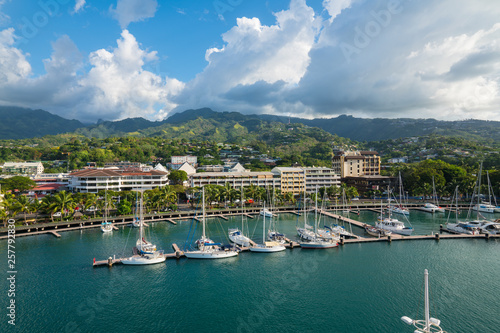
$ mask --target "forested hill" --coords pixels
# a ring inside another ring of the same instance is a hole
[[[90,126],[86,126],[76,120],[68,120],[41,110],[33,110],[11,107],[0,107],[0,130],[0,139],[17,139],[37,137],[71,132],[87,137],[106,138],[112,136],[159,136],[190,139],[191,138],[220,141],[228,140],[238,142],[254,132],[262,130],[262,126],[270,126],[274,123],[293,124],[301,123],[307,126],[320,128],[331,134],[357,141],[375,141],[433,134],[458,137],[478,141],[491,140],[500,142],[500,122],[496,121],[467,120],[461,121],[440,121],[432,119],[388,119],[382,118],[366,119],[343,115],[335,118],[326,118],[308,119],[269,115],[246,115],[236,112],[219,112],[206,108],[177,113],[162,121],[153,122],[142,118],[132,118],[119,121],[106,121]]]
[[[68,132],[72,132],[77,129],[86,126],[77,120],[69,120],[40,109],[35,110],[17,107],[5,106],[0,106],[0,140],[17,139],[22,139],[40,137],[47,135],[54,135]]]

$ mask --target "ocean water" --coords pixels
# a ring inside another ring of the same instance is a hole
[[[119,265],[112,267],[92,268],[92,259],[101,260],[114,255],[118,257],[130,255],[139,231],[126,226],[104,235],[98,230],[61,232],[61,239],[50,235],[17,238],[16,243],[16,330],[7,324],[7,297],[2,297],[3,319],[0,323],[1,332],[262,332],[414,332],[412,328],[399,321],[402,315],[423,320],[423,272],[428,268],[430,276],[431,316],[441,319],[443,329],[449,332],[500,332],[499,300],[500,294],[500,241],[480,239],[428,240],[351,244],[328,250],[304,250],[296,248],[273,254],[242,253],[236,258],[210,261],[181,259],[169,259],[163,264],[136,267]],[[166,222],[157,222],[147,227],[146,236],[169,253],[173,242],[184,247],[189,230],[201,234],[201,225],[185,219],[174,226]],[[439,232],[439,225],[446,223],[446,216],[412,211],[410,219],[417,235]],[[233,217],[228,221],[213,217],[207,220],[207,233],[215,241],[227,242],[227,228],[241,226],[241,217]],[[290,214],[281,214],[277,219],[277,228],[295,239],[295,226],[303,223],[303,218]],[[254,240],[260,242],[262,235],[262,218],[246,219],[245,226]],[[352,218],[367,222],[375,221],[376,213],[362,212]],[[0,241],[1,252],[6,259],[7,242]],[[364,235],[364,230],[353,227],[355,234]],[[2,279],[2,293],[6,293],[7,283]],[[321,219],[320,224],[334,223],[331,219]]]

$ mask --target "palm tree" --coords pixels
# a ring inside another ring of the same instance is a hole
[[[229,182],[226,182],[223,188],[222,189],[222,195],[225,199],[225,207],[228,200],[231,204],[237,195],[237,191],[233,188]]]
[[[160,193],[164,203],[165,203],[165,206],[167,206],[176,202],[177,200],[177,194],[174,187],[169,185],[166,186],[160,189]]]
[[[17,201],[19,205],[19,212],[23,213],[24,217],[24,222],[26,225],[26,214],[29,213],[30,213],[30,201],[28,197],[24,195],[21,195],[17,197]]]
[[[38,218],[38,216],[40,212],[43,208],[43,204],[35,197],[30,203],[30,210],[35,213],[35,222]]]
[[[74,208],[76,207],[76,203],[73,199],[71,192],[67,192],[63,190],[53,196],[53,202],[50,204],[49,209],[51,212],[51,217],[58,210],[61,214],[60,218],[61,222],[66,213],[67,212],[73,212]]]

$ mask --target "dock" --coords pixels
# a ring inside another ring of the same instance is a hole
[[[50,233],[56,237],[59,238],[62,236],[60,234],[54,231],[49,231],[49,233]]]
[[[177,222],[172,219],[166,219],[166,221],[174,225],[177,225]]]
[[[325,211],[326,210],[318,210],[319,213],[329,217],[343,221],[357,226],[361,228],[364,228],[364,226],[366,223],[358,221],[342,216]]]

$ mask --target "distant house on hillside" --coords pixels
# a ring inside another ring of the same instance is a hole
[[[32,175],[39,174],[43,173],[44,169],[43,164],[40,162],[5,162],[3,166],[2,165],[3,173],[24,174],[28,174]]]

